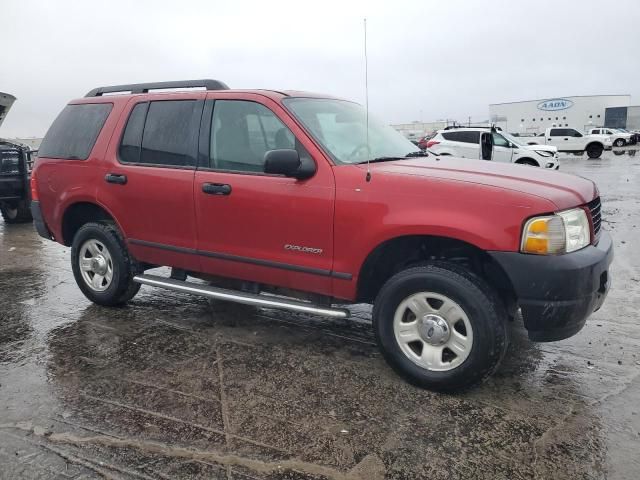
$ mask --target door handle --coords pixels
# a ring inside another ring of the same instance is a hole
[[[227,184],[213,183],[204,183],[202,186],[202,191],[207,194],[218,195],[230,195],[232,191],[231,185]]]
[[[127,183],[127,178],[125,174],[108,173],[105,177],[105,181],[109,183],[118,184],[123,185]]]

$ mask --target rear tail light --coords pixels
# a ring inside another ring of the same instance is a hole
[[[429,140],[426,145],[426,148],[430,148],[435,145],[439,144],[441,142],[434,140]]]
[[[32,172],[30,180],[31,200],[33,201],[37,201],[39,200],[37,187],[36,183],[36,179],[35,172]]]

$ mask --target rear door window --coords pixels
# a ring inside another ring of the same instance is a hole
[[[88,158],[100,132],[112,108],[112,103],[100,103],[98,104],[85,104],[67,105],[53,122],[41,144],[38,156],[45,158],[84,160]]]
[[[197,145],[197,137],[199,125],[199,118],[196,100],[180,100],[176,101],[158,101],[150,103],[147,114],[142,138],[140,163],[146,164],[195,167],[195,156]]]
[[[480,131],[455,131],[453,132],[446,132],[442,133],[442,136],[449,141],[453,141],[465,143],[471,143],[478,144],[480,139]]]
[[[569,136],[568,131],[568,129],[560,128],[555,128],[550,130],[550,136]]]
[[[195,100],[170,100],[139,103],[132,109],[119,146],[119,158],[121,162],[147,165],[195,168],[195,163],[200,115],[203,103]]]

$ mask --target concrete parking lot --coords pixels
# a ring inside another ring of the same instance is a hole
[[[640,150],[619,150],[595,160],[572,156],[561,157],[561,169],[596,180],[602,194],[604,226],[612,233],[616,249],[612,289],[603,309],[593,315],[582,332],[569,340],[547,344],[530,344],[520,324],[511,326],[512,344],[500,370],[486,385],[459,396],[438,394],[408,386],[387,367],[375,346],[367,307],[356,306],[351,320],[339,321],[221,303],[212,305],[203,299],[145,287],[126,308],[110,309],[91,305],[76,287],[69,263],[69,249],[39,238],[31,225],[7,226],[0,221],[0,478],[83,478],[358,479],[590,479],[594,478],[635,479],[640,477],[640,239]]]

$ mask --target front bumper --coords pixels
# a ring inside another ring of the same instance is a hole
[[[532,255],[513,252],[488,252],[500,264],[511,281],[515,291],[529,337],[533,341],[552,341],[561,340],[574,335],[582,329],[588,317],[602,306],[608,292],[611,280],[609,270],[613,257],[613,247],[611,237],[604,230],[600,235],[598,243],[568,254],[553,256]]]
[[[24,181],[21,176],[13,175],[0,175],[0,200],[16,200],[21,199],[24,195]]]

